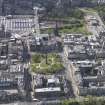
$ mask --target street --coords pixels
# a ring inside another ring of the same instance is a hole
[[[46,101],[34,102],[17,102],[6,104],[0,104],[3,105],[60,105],[59,102],[60,104],[61,100],[54,100],[52,101]]]
[[[101,31],[104,31],[105,26],[101,19],[102,18],[98,15],[99,14],[95,12],[92,14],[88,14],[84,17],[87,24],[87,29],[90,30],[88,31],[92,33],[92,35],[96,36],[100,36],[99,35]],[[93,23],[94,21],[95,20],[99,22],[99,25],[95,26],[96,25],[92,25],[92,21]],[[95,18],[96,19],[94,19],[94,18]]]
[[[74,67],[72,63],[68,58],[68,46],[65,45],[64,48],[64,54],[63,59],[65,64],[66,70],[66,74],[67,80],[71,81],[71,83],[75,97],[78,97],[78,91],[79,93],[78,87],[75,80],[75,76],[74,73],[76,72],[74,72],[76,68]]]

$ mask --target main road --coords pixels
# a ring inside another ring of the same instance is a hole
[[[71,81],[71,85],[72,85],[73,92],[76,98],[80,97],[79,96],[79,92],[78,87],[76,83],[75,77],[75,73],[74,75],[76,69],[72,63],[68,58],[68,47],[66,44],[64,47],[64,54],[63,59],[66,69],[66,76],[67,80]]]

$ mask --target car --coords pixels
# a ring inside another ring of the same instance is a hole
[[[32,101],[36,102],[40,102],[40,100],[35,98],[33,98]]]

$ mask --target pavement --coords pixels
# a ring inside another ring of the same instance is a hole
[[[60,105],[59,102],[60,104],[61,100],[53,100],[51,101],[46,101],[34,102],[17,102],[6,104],[0,104],[1,105]]]

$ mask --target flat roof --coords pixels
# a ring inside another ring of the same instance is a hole
[[[14,94],[18,93],[18,90],[16,89],[13,89],[9,90],[0,90],[0,93],[5,93],[5,92],[9,94]]]
[[[59,87],[53,87],[55,88],[50,87],[48,88],[43,88],[35,89],[35,92],[39,93],[37,92],[41,93],[42,91],[43,93],[46,92],[60,92],[61,90],[61,88]]]
[[[91,63],[95,63],[95,61],[83,60],[79,61],[76,61],[76,63],[87,63],[85,64]]]
[[[57,78],[50,78],[49,80],[48,78],[48,83],[59,83],[59,79]]]
[[[36,33],[32,33],[32,36],[33,34],[36,38],[40,38],[47,37],[50,35],[48,34],[44,34],[36,35]]]
[[[78,37],[78,35],[81,36],[83,35],[81,34],[68,34],[65,36],[72,35],[70,36],[75,35],[77,35]]]

